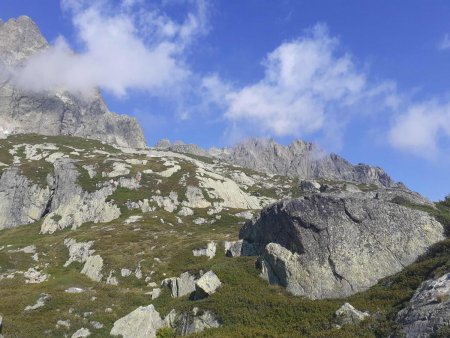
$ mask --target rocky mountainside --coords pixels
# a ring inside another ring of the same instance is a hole
[[[403,187],[321,180],[304,180],[242,168],[217,159],[174,151],[167,147],[136,149],[108,145],[98,141],[66,136],[13,135],[0,141],[0,298],[0,331],[5,337],[86,336],[162,337],[191,335],[197,337],[323,337],[384,336],[418,331],[420,317],[428,310],[435,317],[428,325],[435,332],[444,332],[440,324],[448,320],[448,312],[424,304],[415,315],[411,310],[422,296],[411,299],[421,283],[430,278],[438,278],[450,271],[450,243],[444,232],[450,226],[450,202],[435,204]],[[436,286],[436,295],[445,289]]]
[[[16,19],[11,19],[0,25],[0,138],[11,134],[28,133],[37,133],[47,135],[67,135],[91,138],[122,146],[135,147],[145,147],[146,143],[141,129],[136,120],[124,115],[118,115],[109,111],[99,92],[83,96],[75,95],[63,90],[38,92],[19,88],[8,74],[13,69],[21,66],[31,57],[48,48],[48,44],[36,25],[30,18],[24,16]]]
[[[312,143],[296,140],[286,147],[278,144],[273,139],[251,139],[231,148],[213,148],[209,150],[210,155],[233,164],[267,173],[301,178],[302,179],[324,179],[334,181],[342,181],[357,182],[367,184],[373,184],[386,187],[401,186],[401,184],[395,183],[383,169],[363,164],[353,165],[341,157],[335,154],[326,154],[316,145]]]

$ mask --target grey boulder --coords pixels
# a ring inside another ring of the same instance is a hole
[[[443,239],[443,226],[427,213],[406,207],[365,194],[343,196],[328,194],[314,194],[304,198],[281,201],[262,210],[260,216],[245,224],[240,233],[240,238],[252,244],[260,256],[259,260],[263,276],[272,283],[285,286],[291,294],[304,296],[314,299],[344,297],[367,289],[380,279],[398,272],[413,262],[433,244]]]

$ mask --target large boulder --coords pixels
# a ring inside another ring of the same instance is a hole
[[[450,335],[450,272],[441,277],[423,282],[417,290],[412,298],[404,309],[400,311],[397,318],[397,322],[403,327],[402,331],[406,338],[444,337]]]
[[[260,262],[264,276],[271,282],[285,286],[292,294],[306,296],[313,299],[343,297],[365,290],[382,278],[394,274],[413,262],[433,244],[443,239],[443,226],[427,213],[399,205],[386,199],[381,199],[371,194],[353,194],[345,195],[315,194],[303,198],[281,201],[262,210],[259,217],[247,222],[240,232],[240,238],[250,243],[261,257]]]

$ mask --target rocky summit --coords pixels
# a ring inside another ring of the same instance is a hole
[[[135,147],[145,147],[146,143],[141,128],[136,120],[125,115],[120,115],[110,112],[98,91],[82,95],[76,95],[65,90],[37,91],[20,87],[8,74],[21,67],[32,57],[49,48],[48,44],[36,25],[30,18],[25,16],[15,19],[11,19],[0,26],[0,138],[13,134],[28,133],[37,133],[47,135],[67,135],[91,138],[122,146]]]
[[[313,143],[295,141],[286,147],[269,140],[250,140],[232,148],[203,150],[196,145],[162,139],[155,147],[146,147],[142,131],[135,120],[109,112],[99,93],[81,97],[65,91],[39,92],[23,90],[12,78],[5,77],[0,95],[0,337],[221,337],[449,337],[450,243],[450,197],[438,202],[431,201],[390,178],[383,169],[362,164],[354,165],[335,154],[326,154]],[[0,23],[0,59],[3,75],[26,64],[27,60],[50,47],[30,18],[22,17]]]

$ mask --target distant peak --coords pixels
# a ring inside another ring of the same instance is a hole
[[[171,145],[171,143],[169,139],[165,138],[163,139],[158,140],[158,141],[155,146],[157,148],[169,148]]]

